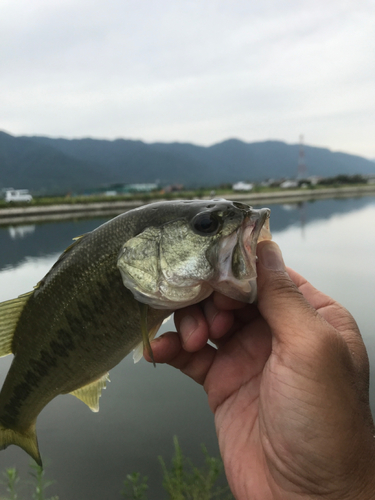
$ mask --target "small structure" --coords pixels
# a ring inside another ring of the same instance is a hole
[[[253,184],[244,182],[242,181],[240,181],[232,185],[232,189],[235,191],[251,191],[253,188]]]
[[[169,193],[183,191],[184,187],[184,185],[182,184],[173,184],[165,187],[161,192],[164,193]]]
[[[286,180],[280,184],[280,188],[285,189],[294,188],[298,187],[298,182],[293,180]]]
[[[314,186],[318,184],[319,184],[319,183],[322,178],[321,176],[310,176],[306,179],[310,182],[310,184]]]
[[[12,202],[31,202],[33,198],[32,196],[27,189],[17,189],[9,188],[5,190],[5,201],[9,203]]]
[[[155,183],[135,183],[133,184],[129,184],[125,186],[124,186],[123,190],[124,192],[139,193],[146,193],[158,189],[158,185]]]

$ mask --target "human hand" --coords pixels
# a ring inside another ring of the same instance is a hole
[[[201,304],[178,311],[174,316],[178,333],[169,332],[152,343],[155,361],[169,363],[202,384],[207,393],[210,406],[215,415],[215,423],[221,452],[229,484],[237,500],[304,499],[310,498],[367,500],[375,497],[375,462],[374,429],[368,398],[369,368],[367,354],[355,321],[343,307],[314,288],[307,281],[292,270],[286,271],[279,249],[275,243],[267,241],[258,244],[258,306],[242,304],[216,293]],[[207,344],[208,338],[217,344],[217,349]]]

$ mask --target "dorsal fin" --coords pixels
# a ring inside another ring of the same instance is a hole
[[[85,233],[81,235],[76,237],[72,238],[73,242],[65,249],[62,255],[63,255],[67,253],[74,248],[77,244],[87,233]]]
[[[12,342],[14,333],[18,320],[27,301],[34,292],[29,292],[14,299],[0,303],[0,357],[5,356],[12,353]]]
[[[99,412],[99,399],[101,395],[102,390],[106,388],[106,382],[111,380],[109,378],[109,373],[107,373],[101,377],[101,378],[82,387],[70,393],[82,401],[94,412]]]

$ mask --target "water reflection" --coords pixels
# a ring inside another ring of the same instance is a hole
[[[34,233],[36,225],[20,225],[18,226],[10,226],[8,230],[9,230],[9,234],[11,238],[11,239],[22,238],[23,238],[33,233]]]
[[[300,203],[290,204],[283,204],[282,203],[281,208],[287,212],[291,212],[295,211],[298,213],[299,217],[299,222],[301,230],[301,236],[304,237],[305,233],[304,229],[307,221],[307,203],[305,202],[298,202]]]
[[[33,230],[16,229],[21,226],[0,227],[0,269],[10,265],[16,267],[26,256],[33,257],[39,257],[61,252],[71,244],[72,238],[90,231],[109,219],[104,217],[96,219],[54,222],[35,225]],[[325,220],[341,213],[347,213],[358,210],[374,203],[375,197],[365,197],[361,198],[320,200],[316,201],[309,201],[301,204],[271,205],[271,231],[280,231],[292,226],[298,226],[302,228],[307,224],[320,220]],[[15,237],[19,232],[24,233],[23,238]]]
[[[57,398],[44,409],[38,420],[38,433],[41,449],[50,462],[50,473],[56,481],[56,491],[62,500],[85,498],[96,500],[104,498],[119,499],[122,482],[128,472],[139,471],[150,478],[150,498],[156,500],[165,498],[160,483],[161,476],[156,456],[162,453],[168,460],[172,453],[172,435],[178,435],[183,448],[193,460],[201,460],[200,443],[205,442],[210,452],[215,455],[217,447],[212,418],[203,389],[176,371],[166,366],[153,367],[142,361],[135,367],[130,356],[111,371],[111,382],[100,401],[101,407],[99,414],[92,414],[83,403],[69,395]],[[294,206],[272,206],[271,225],[274,238],[281,246],[286,262],[308,278],[313,284],[341,302],[351,311],[357,320],[368,348],[371,364],[375,367],[374,300],[375,268],[374,263],[375,233],[375,198],[325,200]],[[91,230],[105,220],[96,220],[36,225],[34,230],[14,239],[7,228],[0,229],[0,300],[10,299],[31,289],[47,272],[63,249],[69,245],[73,237]],[[0,465],[5,466],[17,465],[25,475],[29,460],[23,451],[14,446],[0,453]],[[0,385],[6,375],[11,359],[7,357],[0,360]],[[174,324],[170,321],[163,329],[172,329]]]
[[[50,269],[60,254],[56,253],[51,255],[43,257],[27,257],[14,267],[9,265],[5,266],[0,272],[0,301],[2,301],[10,299],[33,289],[33,288]]]
[[[73,238],[90,231],[107,220],[106,218],[97,219],[57,222],[34,225],[34,231],[23,231],[23,238],[12,236],[17,234],[19,226],[3,227],[0,228],[0,269],[9,266],[17,266],[28,257],[42,257],[62,252],[65,248],[71,244]]]
[[[375,197],[364,197],[362,198],[340,199],[334,199],[311,201],[294,204],[271,205],[271,223],[273,231],[278,231],[286,229],[291,226],[297,226],[302,227],[307,224],[310,224],[316,221],[326,220],[340,214],[347,214],[351,212],[359,210],[375,203]]]

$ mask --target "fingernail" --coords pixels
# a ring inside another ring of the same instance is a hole
[[[197,322],[193,316],[187,315],[188,316],[184,316],[180,323],[180,331],[183,342],[184,343],[186,343],[190,337],[194,332],[197,328],[198,324]]]
[[[266,268],[270,270],[277,271],[285,271],[285,266],[281,251],[276,243],[272,242],[267,242],[267,243],[259,246],[258,257],[260,264]]]

